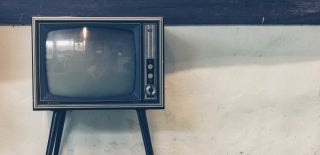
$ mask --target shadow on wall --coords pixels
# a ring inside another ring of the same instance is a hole
[[[149,121],[152,130],[181,131],[190,131],[194,132],[210,127],[204,121],[210,124],[222,124],[217,122],[213,122],[208,117],[213,117],[216,110],[223,109],[224,105],[219,105],[222,103],[229,103],[230,96],[221,93],[238,94],[236,92],[228,89],[232,89],[232,86],[222,86],[225,84],[215,83],[219,80],[211,80],[216,77],[209,77],[214,73],[218,73],[211,70],[202,70],[208,68],[212,69],[216,68],[237,66],[266,66],[288,64],[300,63],[320,60],[320,45],[317,38],[320,31],[320,27],[312,26],[182,26],[165,27],[165,52],[166,92],[166,109],[162,111],[152,111],[149,113],[153,121]],[[237,82],[237,78],[230,78],[232,83]],[[221,83],[226,81],[220,79]],[[220,112],[220,114],[228,114],[226,113]],[[205,80],[209,80],[206,84]],[[233,76],[238,74],[228,75]]]
[[[133,130],[139,130],[139,126],[136,113],[134,110],[108,110],[106,113],[106,110],[81,110],[79,111],[75,110],[77,111],[70,111],[67,116],[69,124],[71,128],[75,127],[79,130],[81,130],[85,131],[90,130],[93,128],[98,131],[120,132],[122,131]]]
[[[102,133],[104,132],[109,133],[114,133],[114,136],[118,136],[117,134],[122,132],[125,133],[136,132],[140,132],[139,124],[136,112],[133,110],[78,110],[73,111],[69,111],[66,116],[65,127],[63,133],[64,134],[63,139],[63,144],[70,140],[73,141],[74,139],[70,137],[74,131],[83,134]],[[80,145],[84,144],[84,145],[88,144],[87,140],[82,142],[76,142]],[[141,142],[138,139],[137,142]]]
[[[273,65],[287,63],[292,63],[304,61],[311,61],[318,60],[320,57],[318,38],[317,34],[320,34],[320,27],[316,26],[189,26],[177,27],[173,26],[165,28],[165,65],[166,73],[172,73],[176,71],[187,70],[195,68],[200,68],[239,65]]]

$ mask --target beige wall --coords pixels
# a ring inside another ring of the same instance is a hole
[[[166,80],[166,110],[147,111],[154,150],[156,155],[271,155],[320,155],[320,149],[320,34],[320,27],[312,26],[169,26],[165,28]],[[27,26],[1,26],[0,31],[0,154],[13,155],[44,155],[51,117],[51,112],[32,112],[31,71],[31,28]],[[99,155],[137,155],[144,154],[144,150],[135,111],[70,111],[67,116],[65,129],[63,138],[62,155],[86,155],[90,154]]]

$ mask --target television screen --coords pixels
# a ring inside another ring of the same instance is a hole
[[[46,68],[49,92],[55,95],[73,97],[103,97],[125,95],[132,93],[134,87],[135,63],[135,53],[134,34],[129,31],[110,29],[93,28],[89,27],[84,27],[82,28],[75,28],[64,30],[57,30],[49,32],[46,41]]]
[[[139,107],[158,108],[163,108],[163,47],[162,39],[163,33],[162,18],[142,17],[119,18],[95,17],[33,17],[33,62],[34,104],[34,110],[64,108],[68,109],[113,108],[135,108]]]

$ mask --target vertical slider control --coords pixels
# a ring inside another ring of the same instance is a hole
[[[145,46],[145,54],[147,59],[153,59],[155,58],[156,46],[157,48],[156,41],[156,25],[154,24],[145,24],[144,27]]]

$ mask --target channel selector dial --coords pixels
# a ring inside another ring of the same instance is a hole
[[[146,89],[146,94],[149,96],[154,96],[156,94],[156,90],[155,86],[151,85],[147,85],[145,89]]]

